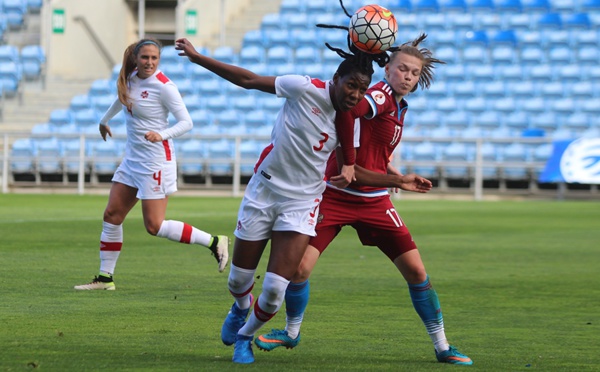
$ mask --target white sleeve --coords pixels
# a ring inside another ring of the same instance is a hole
[[[178,137],[186,133],[192,129],[193,125],[190,115],[175,84],[168,83],[163,86],[161,93],[161,101],[173,115],[177,121],[174,125],[160,132],[159,133],[164,140]]]
[[[356,118],[354,124],[354,147],[356,148],[360,147],[360,129],[361,123],[360,118]]]
[[[117,98],[105,113],[101,119],[99,124],[103,125],[107,125],[108,121],[111,119],[120,112],[123,108],[123,106],[119,99]]]
[[[294,100],[300,97],[307,89],[310,85],[311,81],[310,77],[306,76],[296,75],[285,75],[276,77],[275,84],[275,89],[277,97],[283,97]]]

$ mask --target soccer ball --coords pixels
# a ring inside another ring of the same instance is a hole
[[[357,10],[350,19],[349,28],[349,36],[352,43],[360,50],[367,53],[376,54],[384,52],[394,44],[398,27],[397,22],[391,11],[379,5],[373,4],[364,6]]]

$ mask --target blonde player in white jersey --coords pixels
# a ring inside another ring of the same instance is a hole
[[[218,268],[221,273],[227,264],[229,240],[227,236],[214,236],[181,221],[165,220],[168,196],[177,191],[177,167],[172,139],[189,131],[193,125],[189,113],[175,84],[157,69],[160,59],[160,43],[154,39],[142,39],[125,50],[118,81],[118,97],[100,120],[99,130],[103,140],[112,135],[108,121],[122,110],[126,116],[127,137],[125,156],[114,174],[108,202],[103,217],[103,228],[100,239],[100,272],[91,283],[75,286],[75,290],[115,290],[113,275],[122,246],[123,238],[122,223],[131,209],[141,198],[144,224],[149,234],[183,243],[207,246],[218,262]],[[168,115],[170,111],[178,122],[169,128]]]
[[[371,57],[365,54],[337,53],[344,59],[331,80],[326,81],[298,75],[274,76],[260,76],[248,70],[201,55],[187,39],[177,39],[175,44],[181,55],[240,87],[260,90],[286,99],[277,117],[271,136],[271,143],[262,153],[255,167],[255,172],[248,185],[238,213],[233,256],[228,283],[228,288],[235,301],[222,327],[221,337],[224,344],[234,346],[233,363],[251,363],[255,360],[251,347],[254,333],[277,313],[282,304],[286,288],[297,268],[306,249],[310,237],[314,235],[321,195],[325,188],[324,173],[327,160],[339,142],[334,122],[336,110],[347,111],[353,108],[363,97],[370,83],[373,70]],[[256,269],[269,239],[272,247],[261,292],[246,323],[246,319],[253,301],[252,291]],[[345,174],[331,178],[332,183],[347,185],[350,181]]]

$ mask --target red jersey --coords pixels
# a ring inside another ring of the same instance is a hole
[[[372,171],[387,174],[387,168],[390,158],[401,139],[402,134],[404,117],[408,107],[407,103],[403,98],[399,103],[395,98],[392,90],[385,80],[372,86],[367,92],[364,98],[351,112],[354,118],[360,118],[360,145],[357,149],[355,164]],[[379,196],[387,194],[387,188],[357,185],[353,183],[343,191],[351,194],[363,196]],[[339,174],[335,151],[327,163],[326,178]]]

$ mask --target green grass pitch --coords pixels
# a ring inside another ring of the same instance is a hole
[[[600,203],[588,201],[516,201],[482,202],[409,199],[396,202],[397,209],[411,230],[441,301],[449,341],[474,360],[472,368],[436,363],[432,345],[410,302],[406,285],[392,264],[375,248],[361,246],[352,228],[346,228],[323,255],[311,278],[311,299],[302,330],[302,342],[294,350],[255,351],[256,363],[239,367],[231,362],[232,348],[220,344],[220,327],[232,301],[227,289],[227,271],[220,274],[208,250],[152,237],[144,231],[139,204],[131,213],[124,226],[125,239],[115,278],[118,291],[75,292],[71,287],[89,281],[98,271],[98,244],[106,196],[0,194],[0,371],[225,371],[229,370],[350,371],[434,371],[466,368],[483,371],[600,371]],[[185,221],[209,232],[232,235],[240,199],[175,196],[170,199],[167,218]],[[285,314],[282,310],[262,331],[283,327]],[[257,272],[255,294],[259,294],[266,264],[263,258]]]

